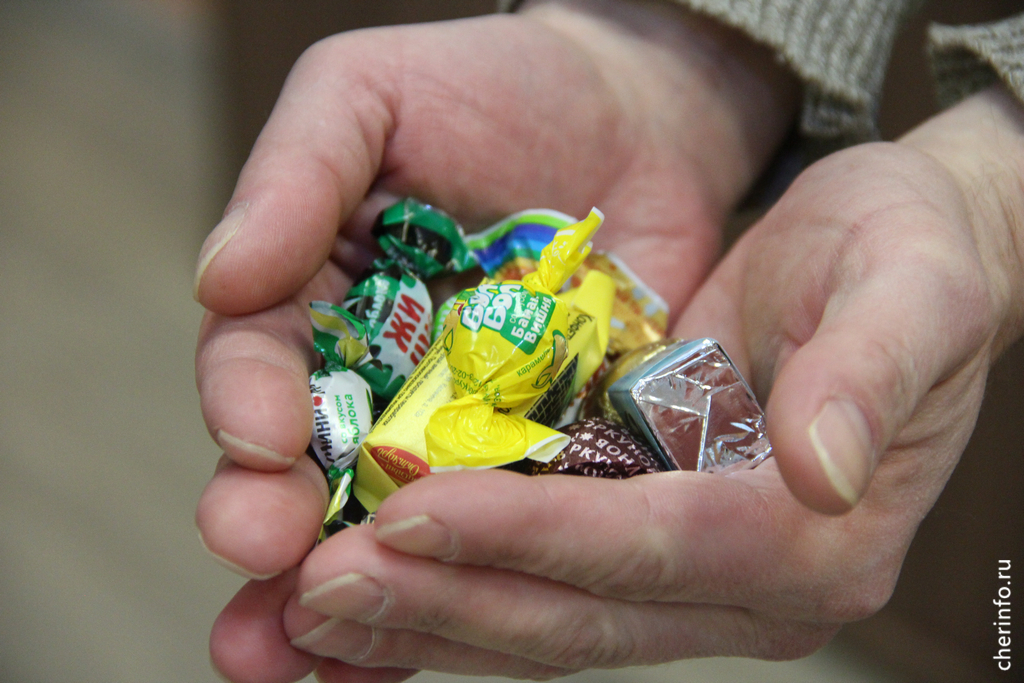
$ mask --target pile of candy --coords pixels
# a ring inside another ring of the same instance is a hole
[[[365,521],[389,494],[420,477],[448,470],[501,467],[531,475],[556,473],[618,478],[677,469],[717,472],[753,467],[771,454],[762,413],[751,391],[718,343],[710,339],[687,341],[665,339],[668,310],[662,299],[611,253],[591,252],[590,239],[604,220],[596,208],[582,222],[552,210],[520,212],[469,238],[451,216],[408,198],[382,212],[372,231],[388,258],[377,259],[339,305],[317,301],[311,304],[314,344],[325,365],[309,378],[315,418],[309,453],[326,474],[333,494],[320,539],[345,526]],[[427,281],[480,268],[484,282],[445,301],[434,316]]]

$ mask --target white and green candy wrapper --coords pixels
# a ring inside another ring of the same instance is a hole
[[[324,356],[324,368],[313,373],[309,381],[314,413],[314,422],[310,449],[324,472],[329,474],[332,469],[342,470],[354,466],[359,446],[370,430],[372,419],[372,398],[369,383],[348,367],[367,355],[364,330],[357,319],[326,302],[312,302],[311,311],[315,348]]]
[[[343,510],[350,497],[355,465],[360,445],[369,432],[373,417],[373,400],[369,384],[350,367],[369,357],[365,326],[352,315],[327,302],[311,302],[310,311],[315,348],[324,357],[324,367],[311,375],[309,381],[314,414],[314,423],[308,452],[325,473],[331,494],[319,538],[320,542],[347,525],[342,518]]]
[[[432,306],[429,292],[423,282],[396,262],[379,258],[366,275],[353,286],[339,310],[349,314],[348,319],[361,324],[365,334],[362,338],[367,349],[367,356],[358,359],[348,365],[366,379],[382,410],[397,393],[425,354],[431,344]]]

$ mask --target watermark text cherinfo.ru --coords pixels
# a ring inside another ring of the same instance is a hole
[[[1011,579],[1011,560],[998,560],[998,575],[999,585],[996,592],[998,596],[992,600],[997,609],[997,620],[992,623],[997,629],[997,653],[993,658],[1001,671],[1010,671],[1012,666],[1011,643]]]

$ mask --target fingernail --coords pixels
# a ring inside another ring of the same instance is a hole
[[[248,579],[257,580],[266,580],[278,575],[281,572],[277,572],[266,574],[257,574],[246,569],[232,562],[213,552],[206,543],[201,531],[199,531],[198,536],[201,544],[204,549],[217,563],[236,574]]]
[[[390,548],[416,556],[431,557],[445,561],[454,559],[459,550],[459,542],[457,536],[447,528],[426,515],[419,515],[400,521],[382,525],[376,529],[376,539]]]
[[[225,451],[230,450],[242,451],[253,456],[258,459],[277,465],[290,465],[294,463],[294,459],[286,457],[268,448],[247,442],[221,429],[217,431],[216,438],[217,442]]]
[[[330,657],[352,663],[360,661],[368,656],[374,645],[375,632],[373,628],[353,622],[330,618],[307,633],[289,641],[293,647],[321,656]]]
[[[248,204],[241,204],[235,208],[223,218],[207,237],[202,247],[199,255],[193,287],[193,295],[198,301],[198,293],[202,278],[207,268],[214,258],[233,237],[237,232],[243,221]]]
[[[322,614],[334,617],[359,621],[371,621],[384,613],[391,603],[391,594],[376,580],[359,573],[348,573],[328,581],[304,593],[299,599],[299,604]]]
[[[860,410],[850,400],[832,399],[826,403],[811,424],[808,430],[810,440],[825,473],[836,493],[852,506],[856,505],[867,487],[874,464],[869,427]]]

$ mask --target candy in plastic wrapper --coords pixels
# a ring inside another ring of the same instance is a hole
[[[591,271],[596,270],[612,277],[616,284],[616,298],[613,306],[612,323],[608,355],[616,357],[633,349],[664,338],[666,333],[668,321],[668,305],[653,289],[648,286],[620,259],[611,252],[592,252],[573,276],[570,284],[574,286]]]
[[[513,214],[484,230],[467,238],[467,243],[487,276],[493,281],[522,280],[524,276],[536,270],[542,252],[558,231],[577,222],[574,218],[561,212],[545,209],[531,209]]]
[[[771,454],[771,446],[766,436],[764,416],[751,390],[720,345],[714,339],[675,342],[613,383],[608,392],[612,404],[632,431],[642,436],[670,469],[722,472],[734,471],[755,466]]]
[[[623,479],[642,474],[666,471],[660,459],[650,451],[648,447],[631,434],[621,425],[599,418],[589,418],[562,428],[562,432],[570,436],[570,442],[549,464],[526,460],[509,467],[529,475],[550,474],[566,474],[593,477]]]
[[[331,467],[327,472],[330,495],[328,506],[318,539],[319,543],[349,525],[343,518],[343,512],[350,499],[352,482],[354,475],[354,471],[350,466],[343,469]]]
[[[436,341],[444,329],[447,317],[457,301],[458,296],[457,294],[450,297],[439,305],[435,314],[433,326],[431,332],[431,342]]]
[[[377,260],[363,278],[352,287],[341,307],[364,323],[366,335],[367,356],[350,366],[366,379],[382,407],[395,395],[429,348],[432,319],[432,306],[429,293],[423,282],[393,261]]]
[[[546,461],[557,455],[568,438],[543,424],[510,413],[511,409],[538,397],[554,382],[569,354],[566,336],[569,325],[569,304],[555,295],[590,251],[590,238],[599,227],[604,217],[595,208],[585,221],[561,229],[543,250],[537,271],[526,275],[522,281],[488,282],[459,295],[438,342],[443,345],[458,398],[434,411],[425,430],[430,468],[494,467],[525,458]],[[601,348],[594,367],[600,364],[605,348]],[[564,403],[551,418],[556,419],[564,407]]]
[[[596,270],[610,276],[617,286],[613,306],[608,354],[614,358],[632,349],[665,337],[668,320],[668,308],[664,300],[615,255],[609,252],[591,251],[566,284],[569,288],[579,286],[590,272]],[[527,274],[535,271],[542,251],[558,231],[576,222],[572,217],[556,211],[541,209],[533,209],[513,214],[478,234],[469,237],[467,241],[488,277],[495,281],[520,280]]]
[[[369,384],[349,367],[367,359],[366,330],[362,323],[351,315],[327,302],[315,301],[310,304],[310,314],[313,330],[314,348],[324,357],[324,367],[310,375],[309,382],[314,414],[314,425],[309,448],[310,454],[326,474],[332,467],[343,470],[353,465],[359,446],[369,431],[372,420],[372,399]]]
[[[443,343],[435,342],[407,382],[377,420],[361,447],[353,490],[354,497],[369,511],[376,510],[382,500],[399,488],[444,466],[435,467],[428,454],[425,429],[433,412],[458,397]],[[567,357],[557,375],[543,392],[510,409],[509,414],[550,426],[559,418],[572,396],[580,391],[604,360],[614,284],[607,276],[596,273],[578,288],[562,295],[568,306],[568,324],[565,330]],[[469,454],[467,461],[472,468],[496,466],[476,454]]]
[[[609,370],[611,366],[607,353],[600,365],[583,387],[574,395],[557,420],[553,424],[554,428],[561,429],[581,419],[583,407],[588,397],[592,394]]]
[[[328,481],[331,496],[319,537],[321,541],[344,526],[341,515],[350,494],[355,465],[361,444],[371,428],[373,399],[368,383],[348,366],[368,357],[365,326],[352,315],[326,302],[312,302],[310,310],[315,349],[324,357],[324,367],[310,375],[309,383],[314,415],[314,425],[307,453],[320,467]]]
[[[314,422],[310,448],[314,457],[325,473],[335,466],[341,470],[353,466],[358,453],[358,448],[369,432],[372,420],[372,400],[369,387],[365,380],[354,372],[343,367],[316,371],[309,379],[314,414]]]
[[[407,198],[381,211],[372,229],[372,233],[387,255],[420,278],[426,280],[442,275],[462,272],[476,266],[476,258],[466,245],[462,228],[444,212],[411,198]]]

